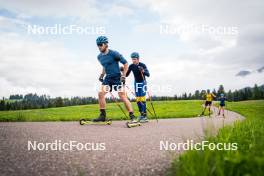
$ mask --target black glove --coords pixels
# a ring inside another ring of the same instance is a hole
[[[138,66],[138,69],[141,71],[139,72],[144,72],[144,68],[140,66]]]
[[[121,76],[120,80],[122,84],[125,84],[126,81],[126,77],[125,76]]]
[[[124,67],[121,66],[120,69],[121,73],[122,72],[124,71]]]
[[[99,78],[99,81],[102,82],[103,82],[103,78],[104,76],[102,73]]]

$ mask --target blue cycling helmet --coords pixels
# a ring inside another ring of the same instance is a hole
[[[108,38],[105,36],[99,36],[96,40],[97,45],[105,43],[108,43]]]
[[[223,93],[219,94],[222,96],[220,97],[224,97],[224,94]]]
[[[131,55],[131,58],[135,58],[139,59],[139,53],[135,52],[134,51]]]

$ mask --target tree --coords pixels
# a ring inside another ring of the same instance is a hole
[[[194,94],[194,99],[201,99],[200,92],[199,90],[196,90]]]
[[[220,85],[217,92],[217,96],[220,96],[221,94],[225,94],[224,86],[222,85]]]
[[[23,99],[23,95],[15,94],[17,95],[10,95],[9,98],[11,100],[16,100]]]
[[[231,90],[229,90],[226,97],[228,101],[234,101],[233,94]]]
[[[63,99],[61,97],[57,97],[55,100],[55,106],[58,107],[63,107]]]
[[[0,102],[0,110],[3,111],[5,110],[5,102],[6,101],[2,100]]]
[[[192,94],[190,92],[188,95],[188,99],[191,100],[192,98]]]
[[[258,88],[257,84],[255,84],[253,90],[253,99],[257,99],[256,100],[261,98],[261,95],[259,87]]]
[[[244,89],[245,94],[244,97],[245,99],[243,100],[248,100],[253,98],[252,95],[252,89],[248,87]]]

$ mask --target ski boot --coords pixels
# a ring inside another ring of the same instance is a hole
[[[105,122],[106,120],[106,114],[102,113],[100,113],[99,117],[95,119],[91,120],[94,122]]]
[[[139,121],[138,121],[133,113],[130,113],[129,116],[131,120],[128,122],[126,124],[128,128],[139,126],[141,125]]]
[[[204,112],[202,112],[202,113],[197,116],[199,117],[204,116]]]
[[[139,117],[139,121],[140,123],[144,123],[148,122],[147,115],[146,113],[141,113],[141,115]]]
[[[98,118],[92,120],[88,120],[82,119],[80,121],[80,125],[89,124],[93,124],[106,125],[110,125],[112,124],[112,120],[110,119],[106,120],[106,114],[103,112],[101,112]]]

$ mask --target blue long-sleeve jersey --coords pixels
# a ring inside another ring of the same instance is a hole
[[[140,62],[136,65],[137,64],[133,64],[129,65],[128,72],[127,70],[126,76],[129,76],[130,72],[132,71],[134,75],[135,81],[136,82],[143,82],[144,80],[146,75],[148,78],[150,75],[150,74],[145,64]],[[141,72],[140,71],[139,67],[142,67],[144,70],[143,77],[142,76]],[[143,78],[144,77],[144,79]]]

